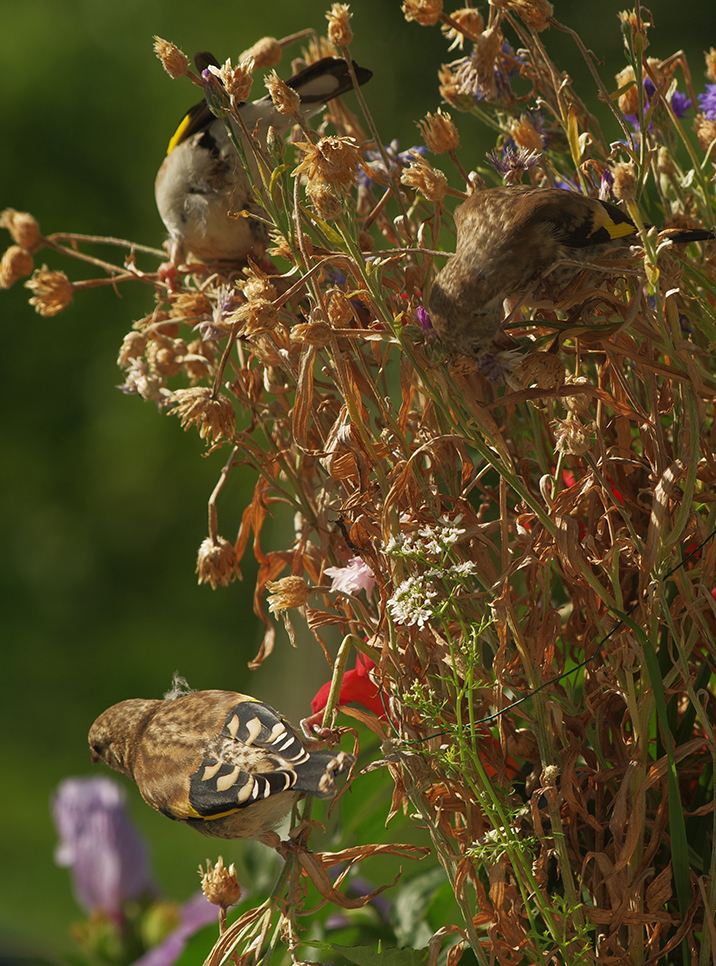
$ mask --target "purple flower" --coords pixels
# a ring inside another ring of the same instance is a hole
[[[712,120],[716,120],[716,84],[707,84],[705,93],[696,95],[701,110],[707,119]]]
[[[324,573],[332,579],[331,591],[349,594],[356,594],[362,590],[366,591],[366,596],[370,596],[376,581],[371,568],[359,557],[352,557],[345,567],[332,567],[324,569]]]
[[[60,837],[60,843],[55,854],[56,864],[71,867],[75,894],[80,906],[89,914],[100,911],[116,921],[121,920],[123,902],[156,892],[145,846],[139,834],[130,821],[125,808],[125,794],[122,788],[110,779],[102,777],[68,778],[61,783],[52,801],[53,818]]]
[[[523,174],[538,164],[541,158],[540,152],[523,148],[517,148],[513,141],[511,145],[505,145],[500,152],[496,150],[489,152],[486,157],[488,162],[502,177],[507,184],[517,184],[521,181]]]
[[[388,182],[384,163],[380,151],[366,151],[367,165],[359,170],[358,177],[359,184],[367,188],[376,183],[383,184]],[[391,167],[391,176],[399,176],[399,172],[410,165],[413,155],[417,154],[423,156],[427,155],[427,148],[423,146],[416,146],[401,152],[398,139],[394,139],[390,144],[384,146],[385,151]],[[369,171],[375,171],[376,178],[370,178]]]
[[[671,106],[673,111],[677,118],[684,118],[688,110],[690,110],[692,106],[692,101],[684,94],[675,89],[671,99]]]
[[[180,924],[157,946],[147,952],[134,962],[133,966],[171,966],[179,957],[183,951],[188,939],[202,928],[214,922],[218,924],[218,912],[217,907],[211,904],[200,890],[183,905],[180,911]]]
[[[677,118],[681,118],[685,117],[687,112],[692,106],[692,101],[684,94],[674,89],[670,102],[673,111]],[[645,113],[649,106],[656,90],[655,86],[649,78],[645,78],[643,82],[645,97],[645,102],[644,107]],[[627,114],[625,117],[635,130],[641,130],[641,125],[639,122],[636,114]],[[652,130],[653,125],[649,123],[649,130]]]
[[[428,311],[422,306],[418,306],[416,312],[418,322],[423,332],[425,338],[428,342],[432,341],[437,337]]]

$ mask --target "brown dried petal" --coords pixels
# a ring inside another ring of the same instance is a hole
[[[265,83],[275,107],[281,113],[287,115],[296,115],[300,109],[301,98],[297,91],[287,85],[279,76],[274,69],[265,78]]]
[[[309,588],[303,577],[296,575],[286,577],[276,581],[270,581],[265,584],[271,595],[268,599],[268,608],[271,613],[291,608],[303,607],[307,602],[309,594]]]
[[[348,4],[334,2],[326,15],[328,22],[328,38],[330,42],[338,48],[346,47],[353,41],[353,33],[350,27],[349,22],[352,16]]]
[[[404,0],[402,8],[406,21],[415,21],[423,26],[433,26],[438,20],[443,10],[443,5],[442,0]]]
[[[508,10],[518,15],[528,27],[538,32],[545,29],[549,24],[549,19],[553,14],[553,5],[546,0],[490,0],[491,5],[503,9]]]
[[[139,331],[131,331],[125,335],[118,357],[117,364],[120,368],[125,369],[129,367],[131,360],[141,358],[145,350],[147,340]]]
[[[428,113],[424,120],[417,122],[427,148],[433,153],[442,153],[452,151],[459,147],[460,141],[457,129],[449,114],[440,109],[434,114]]]
[[[354,139],[348,137],[328,136],[320,139],[316,145],[308,142],[297,142],[297,146],[304,152],[303,157],[293,173],[294,177],[304,173],[309,182],[320,181],[328,184],[351,185],[355,183],[357,176],[357,171],[362,159]]]
[[[66,275],[63,271],[51,271],[44,265],[41,269],[36,270],[30,279],[25,283],[25,287],[29,289],[35,293],[34,297],[29,300],[36,312],[44,317],[52,317],[57,314],[72,301],[74,288]]]
[[[201,888],[208,901],[225,909],[238,902],[241,896],[241,888],[238,883],[234,864],[226,868],[223,862],[223,857],[219,856],[216,866],[212,867],[211,861],[207,859],[206,872],[199,865],[199,872],[201,879]]]
[[[209,387],[195,387],[176,390],[172,396],[173,407],[168,414],[179,416],[182,427],[186,430],[192,425],[196,425],[202,438],[213,444],[218,439],[222,437],[229,439],[233,437],[235,429],[235,410],[229,399],[220,394],[215,399]]]
[[[242,62],[253,59],[254,69],[258,69],[266,67],[273,67],[281,61],[283,52],[281,47],[275,38],[268,36],[262,38],[239,56],[239,61]]]
[[[442,201],[448,186],[447,178],[443,172],[434,168],[424,158],[417,158],[401,173],[401,183],[415,188],[421,192],[428,200],[436,202]]]

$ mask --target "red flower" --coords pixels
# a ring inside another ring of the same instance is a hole
[[[368,676],[368,671],[376,666],[373,661],[359,653],[356,658],[356,665],[354,670],[347,671],[344,675],[341,685],[338,705],[354,703],[359,704],[379,717],[386,719],[385,710],[379,689]],[[325,709],[330,691],[331,682],[329,681],[320,688],[312,701],[312,709],[315,715]]]

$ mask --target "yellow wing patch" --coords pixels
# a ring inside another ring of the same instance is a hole
[[[187,114],[180,123],[169,142],[166,152],[168,156],[177,146],[181,141],[191,121],[191,115]]]

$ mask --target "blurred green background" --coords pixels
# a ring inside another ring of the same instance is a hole
[[[122,336],[152,303],[152,292],[137,285],[86,292],[55,319],[41,319],[27,304],[28,292],[18,285],[0,295],[2,419],[0,423],[0,535],[2,678],[0,874],[0,956],[59,959],[72,948],[67,926],[80,916],[71,894],[68,872],[53,865],[55,837],[48,810],[51,791],[66,776],[90,773],[85,734],[94,717],[108,705],[127,697],[161,696],[176,669],[194,686],[247,690],[268,700],[296,721],[310,711],[310,698],[327,676],[326,664],[308,638],[294,651],[280,628],[275,654],[258,673],[246,670],[263,633],[250,608],[256,567],[247,555],[243,582],[215,592],[195,584],[195,551],[206,534],[206,503],[226,454],[219,452],[204,460],[198,435],[115,388],[121,380],[115,361]],[[153,201],[153,180],[174,127],[197,94],[186,82],[169,80],[151,51],[152,34],[160,34],[189,52],[211,48],[221,60],[237,54],[263,35],[283,36],[308,26],[324,31],[326,2],[279,0],[263,5],[211,0],[202,5],[186,0],[4,0],[0,6],[0,206],[33,212],[45,233],[62,230],[119,236],[158,247],[165,236]],[[404,148],[419,142],[414,121],[440,105],[435,71],[452,57],[438,30],[405,23],[398,0],[355,0],[353,55],[376,74],[365,93],[386,142],[397,137]],[[217,850],[211,844],[149,811],[132,792],[133,815],[150,840],[159,879],[171,897],[184,900],[197,886],[196,865]],[[649,53],[662,58],[683,47],[688,55],[697,90],[703,90],[703,48],[716,43],[714,0],[652,0],[656,28]],[[607,87],[624,63],[616,15],[625,3],[555,0],[555,16],[578,30],[600,60]],[[557,63],[575,78],[580,95],[602,116],[591,82],[570,40],[552,30],[543,36]],[[235,474],[220,503],[220,533],[233,539],[255,479]],[[493,146],[490,133],[468,118],[458,117],[467,169]],[[284,549],[293,538],[289,518],[275,521],[264,545]],[[84,276],[78,264],[42,253],[50,267],[63,268],[74,280]],[[244,848],[235,844],[223,850],[228,862]],[[608,140],[620,135],[607,123]]]

